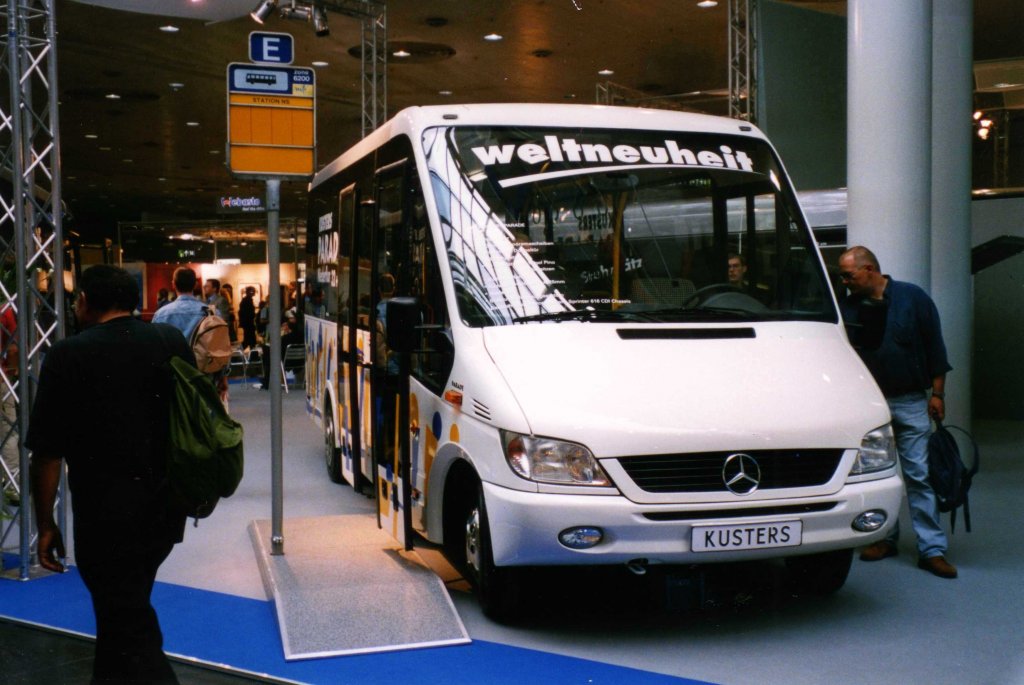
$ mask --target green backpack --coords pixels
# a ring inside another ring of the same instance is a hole
[[[210,378],[180,357],[171,356],[169,365],[173,386],[173,393],[170,399],[169,444],[167,471],[172,505],[194,519],[204,518],[210,515],[221,497],[228,497],[234,493],[243,476],[243,426],[229,416]]]

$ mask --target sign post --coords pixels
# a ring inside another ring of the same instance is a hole
[[[280,188],[282,180],[308,180],[315,171],[315,74],[311,68],[289,66],[294,54],[292,37],[287,34],[252,32],[249,41],[249,54],[254,63],[230,63],[227,69],[227,99],[228,135],[226,160],[229,171],[236,178],[266,181],[267,253],[269,266],[270,344],[269,375],[271,407],[272,499],[271,555],[284,555],[283,512],[283,487],[282,388],[278,379],[282,355],[280,331],[282,308],[280,281],[280,245],[279,234]]]

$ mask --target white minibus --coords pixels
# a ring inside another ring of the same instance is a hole
[[[316,174],[309,191],[308,277],[324,297],[305,317],[307,407],[324,434],[327,474],[378,496],[381,524],[408,545],[414,535],[438,544],[471,581],[487,614],[506,617],[518,607],[524,566],[692,564],[782,557],[806,589],[831,592],[845,583],[854,548],[881,539],[896,522],[903,493],[886,402],[847,340],[816,244],[777,153],[759,130],[744,121],[668,111],[579,105],[491,104],[417,107],[404,110]]]

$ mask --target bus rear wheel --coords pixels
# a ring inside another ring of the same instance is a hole
[[[324,431],[324,450],[327,473],[331,481],[335,483],[343,483],[343,478],[341,464],[341,451],[337,446],[337,436],[334,417],[333,407],[330,402],[326,402],[324,409],[323,419]]]

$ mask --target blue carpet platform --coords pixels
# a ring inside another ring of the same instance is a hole
[[[696,684],[701,682],[477,640],[467,645],[409,650],[379,654],[286,661],[273,603],[158,582],[152,595],[165,635],[165,650],[176,659],[273,682],[324,684],[359,683],[366,685],[393,683],[411,679],[422,685],[450,685],[457,682],[520,685],[524,683],[637,684]],[[7,580],[0,582],[0,618],[83,636],[95,635],[90,599],[74,567],[69,572],[24,582]],[[17,560],[8,556],[6,569],[17,565]]]

